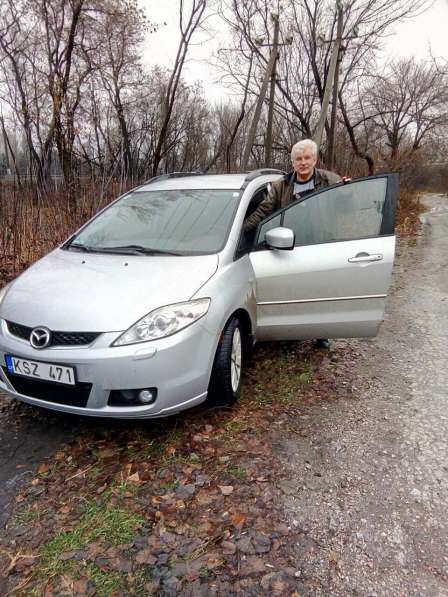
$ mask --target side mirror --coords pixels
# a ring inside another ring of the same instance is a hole
[[[265,242],[267,246],[273,248],[283,250],[293,250],[295,242],[295,235],[292,229],[281,227],[276,227],[266,232],[265,238]]]

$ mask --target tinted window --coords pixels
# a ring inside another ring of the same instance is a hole
[[[387,178],[376,178],[331,188],[315,196],[311,196],[300,203],[292,206],[284,212],[283,226],[290,228],[295,232],[296,246],[376,236],[380,234],[383,210],[386,194]]]
[[[274,228],[281,226],[281,218],[282,214],[278,214],[278,215],[269,220],[261,225],[259,234],[257,244],[261,244],[265,240],[265,236],[268,231]]]
[[[241,193],[233,190],[170,190],[168,191],[138,191],[125,196],[93,220],[72,242],[78,245],[82,244],[91,248],[107,248],[131,245],[139,245],[145,248],[163,251],[171,251],[182,254],[200,254],[217,252],[223,248]]]

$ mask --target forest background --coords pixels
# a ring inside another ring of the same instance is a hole
[[[279,22],[279,57],[277,61],[273,103],[272,154],[266,163],[267,96],[250,154],[249,170],[265,166],[288,169],[290,148],[298,139],[315,136],[329,74],[330,60],[336,34],[338,10],[342,12],[342,45],[339,54],[334,169],[342,175],[360,176],[383,171],[399,171],[401,182],[399,221],[402,231],[412,228],[418,209],[418,190],[422,188],[446,192],[448,185],[448,67],[446,58],[431,54],[421,60],[411,57],[379,59],[388,34],[397,23],[420,14],[432,4],[427,0],[172,0],[178,16],[178,36],[170,42],[173,50],[172,68],[146,63],[142,58],[144,48],[151,48],[151,40],[163,33],[165,24],[147,14],[135,0],[2,0],[0,16],[0,286],[65,238],[118,194],[160,173],[179,171],[228,172],[241,171],[252,118],[272,48],[275,17]],[[184,76],[193,45],[208,42],[211,49],[208,61],[227,92],[221,99],[209,99],[200,82],[188,83]],[[330,115],[326,123],[319,162],[325,167],[329,162]],[[225,34],[222,46],[212,51],[217,25]]]

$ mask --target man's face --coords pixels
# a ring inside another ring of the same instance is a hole
[[[305,149],[298,153],[297,153],[293,161],[293,167],[296,173],[299,180],[308,180],[312,175],[314,171],[314,168],[317,162],[317,158],[310,149]]]

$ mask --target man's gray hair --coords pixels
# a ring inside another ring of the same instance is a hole
[[[309,139],[305,139],[298,142],[292,147],[291,154],[291,159],[293,162],[297,155],[305,150],[310,150],[316,158],[318,154],[318,146],[313,140]]]

